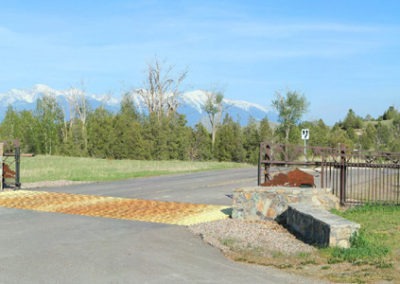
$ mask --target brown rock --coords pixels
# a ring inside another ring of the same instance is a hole
[[[270,180],[263,183],[262,186],[282,186],[299,187],[304,186],[313,187],[315,186],[314,181],[314,176],[310,174],[304,172],[296,168],[295,170],[291,171],[286,174],[284,173],[280,173],[276,175]]]

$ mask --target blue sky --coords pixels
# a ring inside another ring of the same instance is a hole
[[[126,90],[143,86],[146,65],[156,56],[175,66],[178,71],[187,68],[189,72],[184,86],[184,90],[207,89],[221,89],[227,98],[248,101],[270,107],[276,92],[284,93],[293,90],[305,95],[310,103],[310,109],[304,119],[322,119],[329,124],[342,120],[350,108],[362,116],[369,114],[375,117],[380,116],[391,104],[400,109],[400,1],[371,0],[357,1],[326,0],[260,1],[219,1],[215,0],[189,1],[130,1],[126,0],[38,1],[1,0],[0,13],[0,93],[16,88],[28,89],[38,83],[45,84],[57,89],[65,89],[83,84],[87,92],[99,94],[108,93],[119,96]]]

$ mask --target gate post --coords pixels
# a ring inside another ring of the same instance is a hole
[[[270,176],[271,160],[271,146],[269,143],[265,145],[265,149],[266,151],[265,156],[266,164],[265,162],[264,175],[264,180],[265,182],[270,180]]]
[[[16,189],[20,189],[21,188],[20,177],[20,148],[19,141],[16,141],[15,144],[15,173],[16,171],[15,178],[15,185]]]
[[[264,181],[265,182],[270,179],[270,174],[269,176],[270,171],[271,151],[271,147],[269,143],[266,143],[262,142],[261,144],[260,142],[259,152],[258,171],[258,186],[262,185],[261,184],[261,170],[263,169]],[[264,169],[262,166],[262,164],[264,164]]]
[[[343,207],[345,205],[346,197],[346,180],[347,164],[346,157],[345,148],[342,148],[340,153],[341,157],[340,174],[340,203]]]

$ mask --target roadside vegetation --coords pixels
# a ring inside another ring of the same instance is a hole
[[[88,158],[70,157],[39,155],[34,157],[23,157],[21,164],[21,183],[27,183],[45,181],[55,181],[59,180],[78,181],[109,181],[126,179],[140,177],[155,176],[169,174],[185,173],[202,171],[246,167],[251,166],[243,163],[209,161],[205,162],[187,161],[151,161],[129,160],[117,160]]]
[[[265,247],[254,247],[250,244],[240,246],[241,250],[237,249],[238,245],[233,241],[234,235],[229,242],[224,238],[219,241],[230,249],[227,255],[238,261],[271,266],[308,276],[340,283],[373,283],[385,280],[394,283],[400,283],[400,206],[366,205],[349,209],[344,211],[333,212],[361,224],[361,229],[358,235],[353,238],[351,248],[347,249],[337,248],[323,248],[311,253],[299,253],[295,255],[288,255],[279,251],[265,252]]]

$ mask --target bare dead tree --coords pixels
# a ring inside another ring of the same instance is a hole
[[[174,66],[170,65],[167,66],[165,62],[161,62],[156,57],[153,63],[148,64],[146,72],[147,72],[147,77],[144,84],[145,88],[138,91],[146,106],[150,115],[155,114],[159,122],[162,116],[169,116],[177,111],[178,104],[178,98],[181,93],[180,91],[180,87],[187,75],[187,70],[184,71],[174,76]]]

